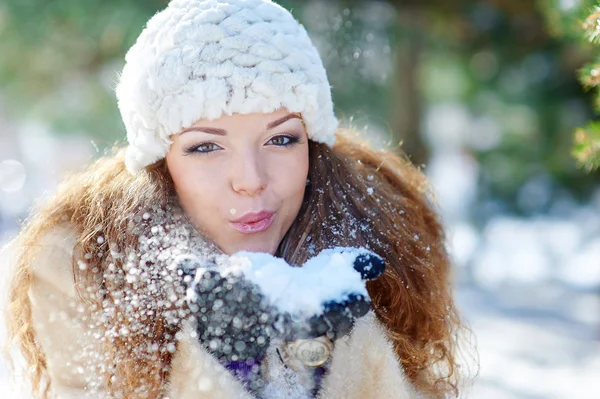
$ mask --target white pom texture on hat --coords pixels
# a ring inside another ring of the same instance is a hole
[[[310,139],[333,146],[338,122],[334,114],[329,83],[320,57],[303,26],[296,21],[290,12],[269,0],[173,0],[167,8],[153,16],[125,57],[126,62],[116,88],[118,104],[126,129],[129,144],[126,157],[127,170],[133,173],[163,158],[166,154],[172,142],[169,137],[201,119],[211,120],[230,114],[270,113],[282,107],[301,114]]]

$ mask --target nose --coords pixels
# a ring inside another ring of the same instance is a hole
[[[243,154],[238,154],[232,162],[233,162],[231,169],[231,186],[234,191],[238,193],[250,196],[255,196],[262,192],[266,187],[267,183],[267,174],[261,161],[256,154],[250,152]]]

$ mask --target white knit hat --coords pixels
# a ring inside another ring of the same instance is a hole
[[[169,137],[201,119],[214,119],[230,114],[270,113],[283,106],[291,112],[299,112],[302,116],[310,139],[333,146],[338,122],[334,114],[329,82],[319,54],[305,30],[287,10],[269,0],[173,0],[165,9],[152,17],[125,57],[126,62],[116,87],[118,105],[126,128],[129,145],[127,149],[126,168],[133,173],[165,157],[172,142]]]

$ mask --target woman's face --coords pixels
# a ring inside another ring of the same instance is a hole
[[[224,116],[216,120],[201,120],[171,137],[173,142],[166,156],[166,161],[181,204],[193,225],[216,243],[225,253],[230,254],[242,250],[274,254],[283,237],[295,219],[302,204],[308,172],[308,138],[299,114],[291,113],[282,108],[274,113]]]

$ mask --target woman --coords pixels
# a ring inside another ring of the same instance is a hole
[[[62,397],[183,398],[316,397],[324,398],[439,397],[459,395],[456,336],[461,326],[449,290],[449,261],[444,248],[443,229],[429,202],[426,180],[409,162],[389,152],[372,150],[338,128],[325,69],[304,28],[284,9],[268,0],[175,0],[151,19],[129,52],[115,92],[127,131],[128,145],[66,180],[52,199],[35,213],[12,244],[16,254],[8,317],[10,338],[22,350],[35,397]],[[187,301],[178,282],[182,256],[191,253],[204,260],[241,251],[263,252],[300,266],[325,249],[339,246],[367,249],[385,259],[385,274],[366,284],[373,311],[357,319],[351,331],[335,337],[330,358],[317,368],[300,363],[289,345],[272,340],[260,368],[265,385],[249,390],[232,367],[213,356],[200,328],[189,321],[199,304]]]

